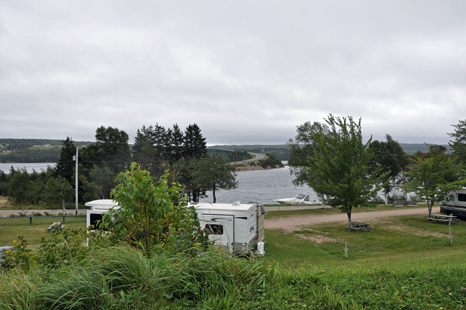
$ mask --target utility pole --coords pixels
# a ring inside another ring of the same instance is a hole
[[[78,145],[76,145],[76,159],[75,164],[76,162],[75,171],[75,205],[76,211],[75,215],[78,215]]]

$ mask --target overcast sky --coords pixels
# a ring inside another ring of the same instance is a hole
[[[65,139],[68,135],[77,141],[94,141],[96,127],[111,126],[127,132],[133,144],[137,129],[154,124],[171,127],[176,123],[183,129],[189,124],[198,123],[209,144],[283,144],[296,133],[296,126],[308,121],[321,121],[330,114],[362,118],[363,135],[381,140],[387,133],[402,143],[448,143],[452,125],[466,118],[466,1],[405,1],[270,1],[186,1],[62,1],[6,1],[0,1],[0,138],[26,138]]]

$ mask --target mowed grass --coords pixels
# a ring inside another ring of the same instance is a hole
[[[39,245],[42,237],[48,238],[50,235],[46,229],[54,222],[61,222],[65,225],[65,229],[81,228],[86,230],[86,217],[83,216],[79,217],[65,217],[65,222],[63,222],[63,216],[45,216],[43,217],[33,217],[31,226],[30,223],[30,217],[0,218],[0,246],[4,246],[13,245],[13,240],[16,240],[20,235],[24,237],[29,245],[33,247]]]
[[[280,264],[294,268],[299,267],[307,268],[312,267],[328,268],[377,267],[407,267],[442,262],[455,265],[465,265],[464,258],[466,251],[466,222],[461,222],[451,225],[453,243],[450,245],[449,234],[449,226],[445,223],[428,223],[426,215],[412,215],[408,216],[398,216],[370,221],[373,228],[370,232],[364,231],[359,232],[349,231],[343,223],[328,223],[303,227],[299,231],[286,232],[282,230],[266,230],[266,259],[278,262]],[[347,257],[345,257],[345,242],[347,246]]]

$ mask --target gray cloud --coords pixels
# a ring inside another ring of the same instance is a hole
[[[235,144],[250,143],[284,143],[295,134],[296,126],[307,121],[320,121],[330,113],[362,119],[364,134],[381,140],[387,132],[401,142],[447,143],[452,126],[466,115],[466,61],[464,57],[466,50],[466,4],[462,1],[386,1],[296,1],[285,3],[281,1],[144,1],[135,3],[128,1],[12,1],[0,3],[0,132],[2,137],[63,139],[69,136],[76,140],[93,140],[96,128],[102,125],[118,127],[134,138],[137,128],[157,123],[169,127],[177,123],[183,128],[192,123],[198,123],[209,143]]]

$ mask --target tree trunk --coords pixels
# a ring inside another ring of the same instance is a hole
[[[388,194],[386,193],[384,193],[384,200],[386,206],[388,203]]]
[[[64,216],[65,214],[65,200],[62,200],[63,214]]]
[[[348,209],[347,214],[348,218],[348,222],[351,223],[351,213],[352,207],[350,206],[351,207],[347,207],[347,211]]]
[[[427,198],[427,203],[429,215],[429,219],[430,218],[432,213],[433,201],[431,201],[428,199]]]
[[[216,203],[216,197],[215,193],[216,189],[215,182],[213,186],[213,192],[212,190],[213,194],[213,203]]]

